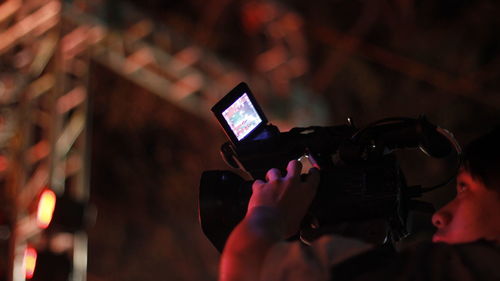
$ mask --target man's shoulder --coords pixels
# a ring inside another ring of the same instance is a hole
[[[421,256],[445,259],[448,263],[453,261],[449,258],[455,256],[459,257],[463,260],[467,258],[474,258],[475,261],[481,261],[483,260],[500,262],[500,247],[497,243],[481,240],[480,241],[458,244],[437,243],[433,243],[429,241],[421,242],[413,245],[402,251],[402,254],[411,257],[417,258]],[[493,259],[495,257],[498,259]]]
[[[471,243],[453,245],[426,241],[413,244],[401,252],[396,252],[388,248],[380,247],[349,260],[332,269],[332,276],[336,276],[335,280],[372,280],[376,279],[391,280],[487,280],[500,280],[500,249],[498,245],[484,241],[479,241]]]

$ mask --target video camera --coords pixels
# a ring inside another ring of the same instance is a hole
[[[258,179],[264,179],[268,170],[275,167],[284,171],[289,161],[295,159],[306,159],[314,166],[320,168],[320,183],[315,197],[302,224],[301,231],[331,226],[337,223],[381,218],[386,219],[390,226],[391,237],[396,240],[408,234],[406,230],[406,218],[409,210],[415,203],[411,198],[417,197],[426,192],[448,183],[454,176],[442,183],[431,188],[423,188],[419,186],[408,187],[394,153],[395,149],[418,148],[430,156],[440,158],[448,156],[454,149],[460,156],[460,147],[451,133],[430,123],[423,115],[418,118],[389,118],[380,120],[358,130],[352,123],[343,125],[324,127],[315,126],[304,128],[294,128],[287,132],[280,132],[276,126],[270,124],[247,85],[241,82],[215,105],[212,110],[230,141],[223,144],[220,151],[227,164],[249,174],[252,180],[245,180],[237,174],[230,171],[219,170],[203,172],[200,183],[199,204],[200,222],[204,233],[216,248],[221,252],[231,231],[245,216],[247,205],[252,192],[252,181]]]

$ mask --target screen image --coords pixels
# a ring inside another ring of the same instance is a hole
[[[238,140],[242,139],[246,136],[262,122],[262,121],[251,101],[246,93],[245,93],[225,110],[221,113],[229,125],[231,129],[236,136]]]

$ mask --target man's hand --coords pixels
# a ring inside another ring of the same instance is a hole
[[[272,169],[267,172],[266,177],[266,181],[256,180],[252,187],[253,193],[248,206],[247,216],[254,216],[254,208],[265,207],[274,210],[280,218],[280,225],[284,226],[284,238],[289,237],[296,233],[299,228],[302,219],[306,213],[309,206],[315,195],[319,181],[319,172],[316,168],[311,169],[305,181],[301,181],[300,175],[302,167],[301,163],[295,160],[291,160],[287,167],[287,174],[284,178],[278,169]]]
[[[300,162],[293,160],[287,165],[287,175],[283,177],[277,168],[269,170],[266,176],[266,181],[257,180],[253,185],[253,193],[250,199],[247,214],[230,235],[223,252],[221,262],[220,281],[240,280],[258,280],[263,261],[267,253],[272,246],[287,237],[296,233],[305,214],[315,194],[319,181],[319,172],[316,168],[311,169],[305,181],[301,181],[300,174],[302,166]]]

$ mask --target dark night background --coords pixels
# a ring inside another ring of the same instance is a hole
[[[340,1],[242,1],[220,0],[158,1],[127,1],[155,22],[174,30],[182,40],[203,48],[242,71],[272,123],[285,124],[284,131],[294,126],[343,124],[351,116],[360,127],[383,117],[427,115],[433,122],[452,131],[462,145],[496,125],[500,119],[500,68],[499,5],[497,1],[416,1],[412,0]],[[95,61],[91,69],[92,119],[92,156],[91,201],[99,208],[96,224],[90,229],[89,280],[216,280],[219,255],[204,236],[198,223],[197,202],[199,178],[202,171],[212,169],[228,169],[220,158],[218,149],[226,139],[213,118],[194,114],[124,78]],[[410,182],[428,184],[442,179],[444,173],[450,173],[450,160],[431,160],[415,152],[402,152],[402,166]],[[120,27],[119,1],[108,1],[105,16],[110,26]],[[296,68],[268,68],[267,63],[280,55],[298,59]],[[453,185],[424,197],[438,206],[453,194]],[[266,17],[282,19],[273,24],[265,21]],[[263,56],[268,50],[279,50],[273,55]]]

